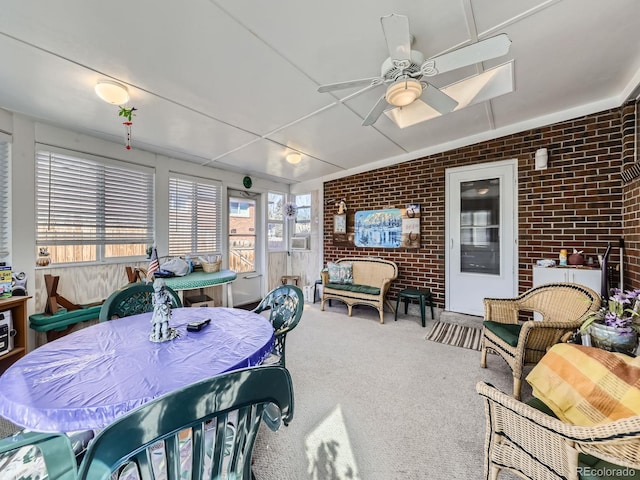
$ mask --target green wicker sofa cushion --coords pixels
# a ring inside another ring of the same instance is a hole
[[[374,295],[380,295],[380,288],[364,285],[346,284],[329,283],[324,287],[336,290],[350,291],[356,293],[360,293]]]
[[[622,478],[630,480],[640,480],[640,471],[619,466],[590,455],[580,453],[578,457],[579,477],[582,480],[618,480]],[[557,418],[553,412],[546,404],[536,397],[533,397],[525,403],[530,406],[552,417]]]
[[[514,347],[518,346],[518,339],[520,334],[521,326],[517,324],[506,324],[497,322],[489,321],[483,321],[485,328],[503,340],[510,345]]]

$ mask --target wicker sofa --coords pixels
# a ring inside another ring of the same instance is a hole
[[[352,316],[352,307],[357,304],[368,305],[377,309],[380,317],[380,323],[384,323],[384,303],[388,305],[392,312],[394,311],[393,305],[385,298],[392,281],[398,277],[398,268],[394,262],[374,257],[348,257],[336,261],[335,263],[351,262],[353,274],[353,284],[346,284],[330,283],[329,274],[326,270],[321,273],[323,287],[321,305],[321,310],[324,311],[325,302],[329,300],[338,300],[344,302],[348,308],[348,315]]]

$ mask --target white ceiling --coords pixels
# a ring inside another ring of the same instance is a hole
[[[133,98],[128,105],[138,108],[133,127],[133,146],[201,164],[292,184],[322,178],[327,179],[417,157],[621,105],[640,83],[640,0],[461,0],[391,1],[375,0],[304,2],[292,0],[248,1],[226,0],[192,0],[185,2],[150,0],[94,2],[83,0],[32,1],[3,0],[0,18],[0,107],[81,132],[123,143],[124,133],[117,107],[100,101],[92,90],[97,80],[107,78],[126,83]],[[383,92],[383,87],[344,90],[329,94],[316,93],[320,84],[377,76],[388,53],[379,18],[390,13],[407,14],[415,41],[412,47],[429,57],[505,32],[513,42],[507,56],[430,78],[440,88],[513,59],[515,92],[401,130],[383,114],[372,127],[361,127],[362,120]],[[291,148],[303,153],[303,161],[294,167],[284,161]]]

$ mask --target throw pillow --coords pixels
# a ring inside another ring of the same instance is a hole
[[[623,354],[609,352],[598,348],[569,344],[557,344],[550,348],[548,352],[532,370],[526,379],[533,388],[533,395],[547,405],[560,420],[576,425],[588,426],[606,423],[624,418],[640,415],[640,357],[634,358]]]
[[[343,262],[339,264],[338,263],[328,262],[327,267],[329,275],[329,279],[330,283],[345,284],[353,284],[352,262]]]

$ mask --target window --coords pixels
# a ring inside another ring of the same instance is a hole
[[[250,210],[253,204],[245,201],[234,201],[229,201],[229,215],[233,217],[237,217],[250,218]]]
[[[139,256],[145,255],[146,246],[154,243],[153,221],[154,217],[154,174],[152,169],[70,152],[38,146],[36,156],[36,199],[37,245],[48,249],[53,263],[104,261],[109,258]]]
[[[311,194],[300,194],[292,196],[297,208],[295,223],[295,228],[294,235],[298,236],[303,235],[309,235],[311,232]]]
[[[281,193],[268,192],[268,248],[271,250],[282,250],[286,249],[285,236],[285,224],[283,212],[283,206],[285,202],[285,195]]]
[[[169,181],[169,255],[198,254],[219,254],[221,250],[221,184],[216,181],[172,175]]]
[[[11,178],[9,173],[10,145],[8,141],[4,141],[0,136],[0,180],[0,208],[0,258],[7,257],[10,252],[10,243],[9,239],[10,229],[10,194]]]

